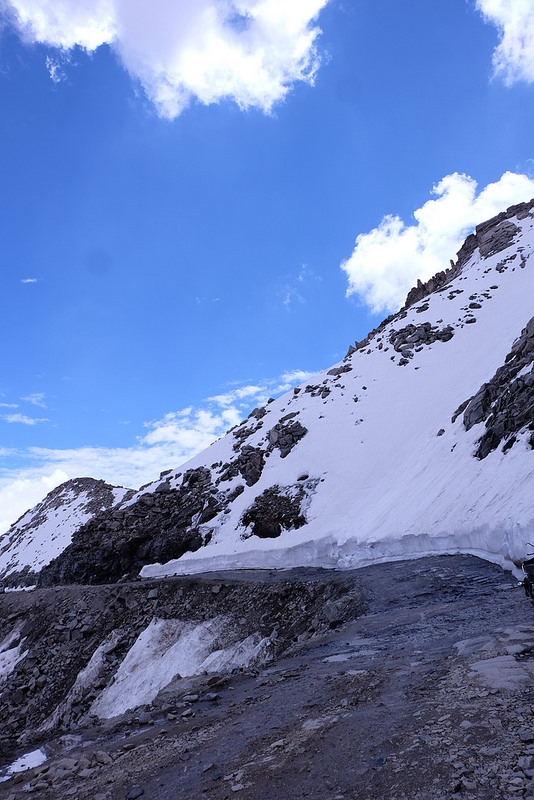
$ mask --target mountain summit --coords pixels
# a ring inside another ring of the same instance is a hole
[[[433,553],[475,553],[510,568],[522,558],[534,533],[532,494],[534,434],[534,201],[514,206],[481,225],[467,239],[450,268],[410,291],[405,306],[353,346],[342,361],[262,408],[255,409],[246,420],[185,465],[93,516],[73,532],[71,543],[40,574],[41,583],[114,581],[124,575],[150,577],[231,568],[271,568],[310,565],[342,568]]]

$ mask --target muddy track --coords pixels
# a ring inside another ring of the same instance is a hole
[[[243,629],[276,623],[278,646],[270,661],[250,670],[176,680],[149,706],[97,725],[91,719],[32,741],[32,746],[43,745],[50,758],[41,766],[0,783],[0,798],[22,798],[29,791],[44,799],[121,800],[145,797],[156,800],[241,798],[248,800],[312,797],[321,800],[425,800],[534,798],[534,703],[530,697],[534,673],[534,611],[513,578],[495,566],[468,556],[449,556],[378,565],[349,573],[310,572],[225,574],[158,583],[159,612],[177,613],[171,599],[179,586],[184,590],[198,616],[230,594]],[[88,591],[104,598],[118,591],[140,604],[129,613],[142,615],[141,595],[155,587],[134,584],[117,587],[73,587],[53,590],[64,604],[66,593],[78,591],[89,607]],[[29,608],[35,603],[45,604],[44,595],[9,596],[9,602]]]

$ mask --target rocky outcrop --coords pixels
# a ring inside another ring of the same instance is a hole
[[[430,294],[443,288],[461,272],[461,268],[465,260],[462,263],[458,262],[450,268],[446,270],[438,272],[427,281],[423,282],[418,279],[416,286],[409,291],[404,304],[403,309],[405,310],[426,297]],[[465,253],[462,257],[465,258]]]
[[[503,219],[498,221],[495,219],[488,221],[482,225],[477,226],[476,233],[479,250],[482,257],[486,258],[507,248],[512,244],[515,236],[519,230],[517,226],[508,219]]]
[[[200,526],[210,521],[221,509],[229,493],[218,491],[212,481],[211,471],[206,467],[185,471],[179,488],[171,488],[167,480],[162,481],[153,492],[141,494],[132,505],[124,505],[110,513],[102,512],[80,528],[65,551],[40,573],[39,585],[76,582],[88,584],[114,582],[125,576],[135,576],[145,563],[164,562],[182,556],[185,552],[197,550],[206,540],[206,535],[201,533]]]
[[[419,325],[410,324],[398,330],[392,329],[389,336],[389,341],[392,345],[395,351],[399,353],[405,358],[411,358],[415,352],[420,351],[424,345],[430,345],[437,341],[445,342],[451,340],[454,334],[454,328],[448,325],[441,328],[428,322],[425,322]]]
[[[481,257],[486,258],[507,248],[512,244],[519,228],[510,220],[513,218],[522,219],[526,218],[534,207],[534,198],[528,202],[510,206],[507,210],[476,226],[475,232],[469,235],[458,252],[456,264],[451,261],[451,267],[437,273],[425,282],[418,280],[417,285],[409,291],[403,309],[407,309],[430,294],[442,289],[461,273],[463,267],[478,247]]]
[[[44,564],[68,544],[76,530],[82,526],[88,519],[110,509],[120,500],[124,501],[134,491],[115,487],[101,480],[84,477],[70,480],[53,489],[42,501],[16,521],[0,540],[0,577],[7,586],[26,586],[36,583],[36,575]]]
[[[260,479],[265,463],[265,452],[261,448],[248,445],[242,446],[238,456],[231,462],[224,464],[217,482],[222,482],[230,480],[241,474],[247,486],[253,486]]]
[[[269,488],[257,497],[254,502],[241,518],[241,524],[246,527],[251,526],[251,534],[261,538],[276,538],[280,536],[283,530],[292,530],[300,528],[306,523],[306,519],[302,511],[301,506],[306,494],[306,487],[301,484],[293,487],[280,487],[276,485]]]
[[[271,448],[275,447],[279,449],[281,458],[285,458],[290,453],[293,448],[307,433],[307,429],[297,420],[291,421],[296,417],[296,413],[290,413],[281,419],[268,433],[268,441]]]
[[[478,441],[475,453],[477,458],[483,459],[504,441],[503,451],[510,449],[516,441],[517,433],[526,428],[534,431],[534,316],[522,331],[505,360],[505,364],[498,369],[490,381],[484,383],[475,395],[467,400],[458,408],[453,417],[453,422],[462,412],[465,429],[470,430],[474,425],[484,422],[486,430]],[[534,433],[530,436],[530,444],[534,449]]]

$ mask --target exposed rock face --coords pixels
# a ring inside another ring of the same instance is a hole
[[[510,246],[513,242],[514,238],[518,231],[518,227],[507,218],[498,221],[494,218],[477,227],[476,234],[481,257],[487,257],[503,250]]]
[[[247,486],[252,486],[258,481],[261,476],[265,463],[264,451],[260,448],[255,448],[249,445],[242,446],[238,457],[230,463],[225,464],[219,480],[224,481],[230,480],[240,474],[244,479]]]
[[[454,415],[453,420],[463,411],[463,420],[466,430],[485,420],[486,431],[479,440],[475,455],[482,460],[505,440],[503,452],[512,447],[519,432],[526,427],[534,432],[534,316],[522,331],[507,357],[503,366],[498,369],[490,381],[484,384],[474,396],[463,403]],[[534,448],[534,433],[529,440]]]
[[[245,527],[252,525],[252,534],[261,538],[276,538],[280,536],[283,530],[297,529],[303,526],[306,520],[302,510],[302,503],[308,491],[314,488],[313,482],[305,485],[301,484],[294,487],[280,487],[276,485],[264,491],[254,502],[242,517],[241,522]]]
[[[437,273],[424,283],[418,279],[417,285],[410,290],[406,298],[403,309],[407,309],[433,292],[438,291],[451,281],[461,272],[461,268],[468,259],[466,256],[467,251],[461,254],[465,261],[460,262],[460,259],[455,265],[448,269]],[[476,239],[473,235],[475,246],[468,255],[470,256],[476,247]]]
[[[40,574],[40,585],[75,582],[80,583],[99,583],[114,582],[126,575],[135,575],[144,564],[156,561],[164,562],[199,548],[205,541],[198,527],[213,518],[221,508],[228,493],[218,492],[212,481],[210,470],[205,467],[185,472],[179,489],[171,489],[165,480],[152,492],[141,495],[133,505],[121,507],[110,514],[105,512],[92,519],[75,534],[72,544]]]

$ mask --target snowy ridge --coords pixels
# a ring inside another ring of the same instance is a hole
[[[70,543],[75,532],[97,512],[111,507],[123,500],[129,490],[108,485],[103,481],[90,478],[78,478],[66,482],[52,491],[38,504],[16,521],[0,540],[0,578],[18,577],[25,581],[60,554]]]
[[[124,577],[157,577],[233,568],[286,568],[305,565],[351,569],[384,560],[403,559],[437,553],[472,553],[514,569],[534,539],[534,506],[530,490],[534,473],[534,201],[516,206],[477,227],[459,251],[457,263],[409,293],[406,306],[352,348],[341,362],[253,413],[247,419],[181,468],[160,473],[159,480],[88,510],[67,492],[25,529],[25,516],[11,536],[10,552],[0,551],[0,566],[7,575],[24,566],[39,572],[39,583],[113,583]]]
[[[481,459],[475,458],[476,443],[486,431],[483,420],[466,430],[462,415],[453,416],[501,367],[534,311],[534,237],[530,203],[484,224],[470,240],[468,257],[448,283],[388,320],[372,337],[333,368],[273,402],[166,479],[170,489],[178,485],[185,471],[209,468],[215,486],[237,494],[217,515],[199,528],[206,545],[164,565],[146,565],[140,574],[147,577],[240,567],[288,567],[307,564],[342,568],[433,553],[474,553],[510,568],[522,559],[534,534],[532,431],[526,426],[514,433],[514,444],[504,451],[500,446]],[[255,535],[250,509],[274,487],[282,497],[300,496],[299,514],[277,533]],[[236,449],[242,453],[245,445],[265,461],[256,480],[242,481],[247,472],[235,470]],[[277,430],[297,423],[306,431],[285,453],[276,444]],[[520,376],[532,375],[532,359],[521,368]],[[160,480],[143,491],[149,494],[161,485]],[[127,502],[135,505],[139,494]]]

